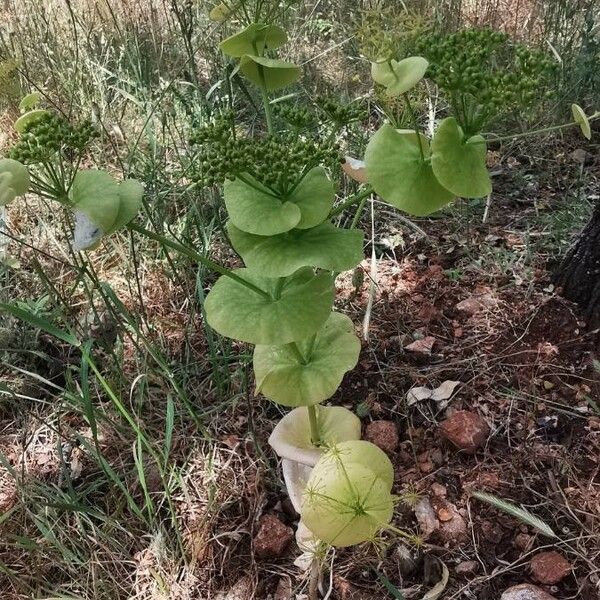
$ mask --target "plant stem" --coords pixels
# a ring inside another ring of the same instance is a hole
[[[497,137],[489,137],[477,142],[471,142],[474,144],[490,142],[498,142],[523,138],[535,135],[564,129],[575,126],[579,126],[579,123],[575,122],[570,122],[565,124],[548,127],[519,134]],[[587,119],[591,122],[600,117],[600,113],[596,113]]]
[[[355,213],[355,214],[351,223],[350,229],[352,229],[356,228],[361,216],[368,197],[364,197],[361,201]]]
[[[421,135],[415,113],[414,113],[409,97],[406,92],[403,96],[406,103],[409,114],[411,118],[417,139],[421,157],[421,159],[424,163],[425,159],[425,156],[422,144]]]
[[[238,283],[246,287],[265,298],[272,299],[270,294],[234,273],[225,267],[209,259],[197,252],[177,242],[171,240],[160,234],[152,232],[134,223],[129,223],[128,228],[175,250],[208,268],[213,271],[229,277]]]
[[[267,91],[266,80],[263,66],[257,63],[257,67],[259,76],[261,83],[260,87],[261,89],[261,95],[264,108],[268,132],[272,135],[273,133],[272,113]],[[255,55],[262,56],[263,54],[258,52],[258,49],[256,43],[253,44],[254,47]]]
[[[301,364],[306,364],[306,360],[304,356],[300,350],[296,342],[292,342],[288,344],[289,347],[295,355]]]
[[[272,115],[271,108],[266,87],[266,83],[263,70],[263,67],[259,65],[258,67],[259,73],[261,80],[261,92],[263,104],[265,112],[267,127],[269,134],[273,135],[273,128]]]
[[[317,407],[314,405],[307,407],[310,425],[311,435],[311,440],[314,446],[318,446],[322,443],[318,419]]]
[[[368,188],[352,196],[345,201],[340,205],[332,209],[329,215],[329,219],[340,214],[349,207],[360,202],[375,192],[370,185]]]

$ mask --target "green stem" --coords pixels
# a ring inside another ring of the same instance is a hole
[[[289,347],[295,355],[301,364],[306,364],[306,360],[304,356],[300,350],[296,342],[292,342],[288,344]]]
[[[258,70],[261,81],[261,92],[263,104],[265,112],[267,127],[269,134],[273,135],[273,127],[271,107],[266,88],[266,83],[263,68],[261,65],[258,65]]]
[[[160,234],[152,232],[134,223],[129,223],[128,228],[177,251],[213,271],[228,277],[265,298],[270,300],[272,299],[270,294],[234,273],[225,267],[209,259],[197,252],[177,242],[171,240]]]
[[[314,446],[318,446],[322,443],[318,419],[317,407],[313,405],[307,407],[309,418],[311,434],[311,440]]]
[[[406,103],[409,114],[411,118],[417,139],[419,147],[422,162],[425,162],[425,156],[422,144],[421,135],[419,128],[417,119],[411,104],[409,97],[406,92],[403,96]]]
[[[360,202],[369,196],[374,193],[374,189],[370,186],[368,188],[352,196],[338,206],[332,209],[332,211],[328,214],[330,219],[340,214],[349,207],[354,205]]]
[[[350,229],[353,229],[357,226],[363,211],[367,200],[367,196],[361,200],[361,201],[358,207],[351,223]]]
[[[258,73],[261,84],[260,86],[261,90],[261,95],[264,108],[268,132],[272,135],[273,134],[273,130],[272,113],[267,91],[266,80],[263,65],[257,64]],[[256,43],[253,44],[254,47],[255,55],[262,56],[262,54],[258,52],[258,49]]]

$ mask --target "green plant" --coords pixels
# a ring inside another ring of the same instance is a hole
[[[36,94],[31,94],[22,99],[20,107],[26,111],[15,121],[14,126],[20,137],[9,153],[9,157],[0,161],[0,205],[5,204],[30,190],[43,197],[56,201],[73,212],[75,222],[74,233],[74,249],[81,250],[94,248],[102,236],[108,235],[121,228],[134,218],[142,204],[143,188],[136,180],[128,180],[118,184],[108,172],[91,169],[80,170],[81,161],[97,132],[89,121],[74,126],[61,116],[36,107],[41,97]]]
[[[339,153],[333,140],[311,138],[296,125],[308,121],[305,114],[297,115],[292,131],[277,129],[269,93],[288,87],[300,77],[300,68],[277,57],[275,51],[287,42],[285,30],[268,22],[253,20],[243,11],[248,26],[221,42],[221,50],[234,61],[232,73],[241,74],[259,90],[265,113],[266,131],[253,136],[236,125],[232,113],[224,112],[194,133],[193,141],[199,146],[196,186],[222,185],[229,239],[246,266],[232,271],[206,257],[203,253],[132,222],[142,202],[142,187],[135,181],[116,182],[107,172],[79,169],[82,156],[94,134],[89,125],[73,126],[60,117],[25,102],[27,111],[15,124],[22,137],[10,155],[28,166],[32,190],[75,211],[75,235],[78,249],[92,249],[101,238],[124,226],[179,252],[221,275],[204,300],[205,319],[218,334],[254,345],[254,369],[258,392],[275,402],[295,408],[275,428],[270,442],[282,458],[313,469],[299,508],[305,523],[314,535],[333,545],[349,545],[372,539],[382,527],[406,535],[390,526],[393,510],[391,463],[382,452],[360,440],[360,420],[345,408],[319,406],[336,392],[345,373],[356,365],[361,345],[348,318],[333,311],[336,274],[356,267],[363,257],[363,233],[355,228],[367,198],[375,192],[388,203],[412,215],[429,215],[458,197],[477,198],[491,193],[491,181],[486,168],[486,140],[478,130],[483,121],[453,114],[442,120],[430,141],[421,131],[408,94],[424,77],[430,64],[424,57],[384,58],[372,64],[372,75],[388,96],[403,99],[414,129],[397,129],[397,123],[384,124],[371,138],[365,156],[367,184],[335,207],[336,188],[327,171]],[[5,179],[8,196],[23,189],[23,166],[13,165]],[[324,108],[336,126],[354,118],[353,110],[344,111],[329,103]],[[332,219],[358,204],[350,229],[339,228]],[[82,344],[72,334],[45,328],[78,348]],[[590,124],[583,111],[575,110],[576,122],[586,134]],[[256,2],[257,15],[268,5]],[[290,488],[297,488],[301,482],[290,480]]]

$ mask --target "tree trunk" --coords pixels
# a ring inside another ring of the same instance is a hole
[[[562,293],[564,297],[578,304],[582,309],[589,325],[593,327],[600,326],[600,203],[595,209],[590,220],[582,231],[555,274],[554,280],[556,285],[562,288]]]

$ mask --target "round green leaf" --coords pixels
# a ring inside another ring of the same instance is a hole
[[[333,205],[335,198],[335,187],[332,181],[328,177],[323,167],[314,167],[306,174],[289,197],[289,201],[294,203],[300,208],[301,214],[301,218],[296,227],[302,229],[308,229],[320,224],[326,219]]]
[[[144,188],[142,184],[136,180],[131,179],[121,182],[118,186],[118,193],[120,202],[117,216],[113,224],[107,233],[111,233],[121,228],[131,221],[136,215],[141,207],[143,198]]]
[[[253,23],[242,31],[237,33],[222,41],[219,46],[224,53],[230,56],[239,58],[245,55],[263,55],[265,51],[277,48],[285,44],[287,40],[287,36],[284,30],[275,25],[269,25],[261,23]]]
[[[311,466],[315,465],[324,453],[324,447],[347,441],[360,439],[361,431],[361,421],[354,413],[343,407],[329,407],[317,406],[317,419],[323,446],[317,447],[312,443],[309,417],[307,409],[303,407],[294,409],[280,420],[277,424],[268,440],[270,445],[280,457]]]
[[[336,461],[340,461],[344,464],[353,463],[358,463],[368,468],[384,481],[391,491],[394,480],[394,469],[392,464],[386,453],[374,444],[370,442],[362,440],[354,440],[337,443],[319,460],[324,463],[332,463]]]
[[[22,111],[28,111],[34,109],[39,103],[41,99],[41,94],[38,92],[33,92],[23,97],[19,104],[19,109]]]
[[[290,275],[303,266],[311,266],[332,271],[345,271],[357,265],[363,259],[363,232],[357,229],[341,229],[328,222],[311,229],[296,229],[274,236],[259,236],[243,232],[229,222],[228,227],[229,237],[234,248],[243,259],[247,267],[268,277],[282,277]]]
[[[244,285],[226,276],[219,278],[206,298],[205,305],[207,320],[210,326],[224,336],[255,344],[284,344],[303,339],[316,332],[327,319],[333,302],[334,292],[333,279],[330,274],[322,272],[316,276],[311,268],[303,268],[281,282],[277,279],[260,276],[248,269],[235,269],[235,274],[270,294],[271,298],[267,298]]]
[[[74,179],[70,194],[73,207],[87,216],[91,222],[101,229],[103,233],[110,233],[118,217],[120,208],[119,186],[109,173],[99,170],[83,170],[78,172]]]
[[[30,183],[29,170],[21,163],[12,159],[5,158],[0,160],[0,206],[6,205],[16,197],[25,194],[29,188]]]
[[[423,216],[435,212],[453,200],[453,194],[441,186],[434,175],[430,164],[422,159],[416,133],[399,131],[385,124],[370,140],[366,150],[365,158],[368,179],[379,196],[388,203],[412,215]],[[429,145],[425,137],[421,135],[420,137],[425,159],[429,156]]]
[[[490,194],[492,190],[491,180],[486,165],[487,148],[484,138],[479,135],[466,139],[460,126],[454,117],[448,117],[441,122],[433,138],[431,162],[434,174],[442,185],[456,195],[466,198],[477,198],[484,197]]]
[[[300,208],[290,201],[284,201],[265,189],[257,182],[249,176],[245,176],[254,184],[250,185],[239,179],[225,181],[224,189],[224,198],[226,207],[232,223],[239,229],[248,233],[265,236],[276,235],[290,230],[297,226],[301,219]]]
[[[251,81],[259,87],[263,87],[268,91],[274,91],[288,86],[295,82],[300,76],[301,71],[299,67],[292,63],[280,60],[251,55],[246,54],[240,59],[240,71]]]
[[[586,139],[591,140],[591,128],[589,120],[583,109],[577,104],[572,104],[571,107],[573,116],[576,123],[579,124],[582,133]]]
[[[247,233],[264,236],[275,235],[289,231],[294,228],[306,229],[314,227],[326,220],[335,198],[335,187],[322,167],[315,167],[304,176],[288,198],[280,198],[248,175],[246,175],[248,183],[238,178],[232,181],[226,181],[224,188],[224,197],[227,210],[234,226]]]
[[[393,514],[393,497],[388,484],[369,468],[357,462],[334,461],[326,460],[327,454],[315,466],[304,491],[301,514],[303,522],[318,539],[337,547],[345,547],[373,539],[378,531],[390,522]]]
[[[209,13],[209,19],[214,22],[224,22],[233,12],[223,1],[212,8]]]
[[[287,406],[307,406],[319,403],[332,396],[339,386],[345,373],[355,367],[360,353],[360,342],[354,331],[353,323],[348,317],[339,313],[332,312],[329,318],[316,335],[296,343],[298,348],[303,357],[303,361],[288,345],[278,345],[274,346],[256,345],[254,353],[254,368],[257,392],[278,403]]]
[[[41,109],[35,109],[37,110],[32,110],[22,115],[15,121],[14,126],[15,130],[19,133],[23,133],[25,129],[28,125],[40,120],[49,114],[47,110]]]
[[[376,62],[372,63],[371,71],[373,80],[386,88],[388,94],[392,96],[396,96],[404,94],[414,87],[424,76],[429,64],[425,58],[418,56],[405,58],[399,62],[393,59],[383,62]]]

